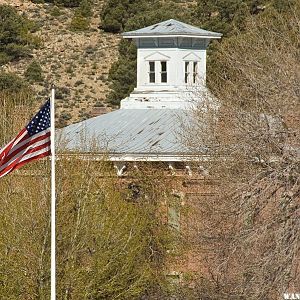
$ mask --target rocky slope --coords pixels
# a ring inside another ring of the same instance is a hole
[[[103,32],[99,27],[101,21],[99,16],[103,1],[94,1],[93,16],[91,20],[90,30],[83,32],[74,32],[70,30],[70,24],[74,13],[74,9],[66,8],[54,8],[54,6],[49,4],[35,4],[27,0],[0,0],[0,4],[8,4],[16,7],[19,12],[25,14],[31,19],[37,22],[39,29],[35,34],[41,39],[41,45],[39,49],[34,50],[31,57],[4,66],[3,69],[7,71],[12,71],[22,76],[25,70],[32,60],[37,60],[40,64],[43,70],[44,79],[42,83],[33,85],[41,102],[43,97],[47,97],[50,91],[50,87],[53,83],[56,87],[56,96],[57,119],[60,126],[75,122],[100,113],[104,113],[112,109],[105,101],[105,97],[109,90],[107,79],[109,69],[112,63],[117,59],[120,36]]]

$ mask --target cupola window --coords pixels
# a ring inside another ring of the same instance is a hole
[[[193,84],[197,83],[198,73],[198,67],[199,63],[195,61],[185,61],[185,75],[184,80],[186,84]]]
[[[198,63],[197,62],[193,62],[193,83],[196,83],[197,77],[198,73],[197,75],[198,69]]]
[[[167,83],[168,79],[167,70],[167,61],[149,61],[149,66],[148,70],[149,76],[149,83]]]
[[[185,63],[185,83],[188,83],[189,77],[189,63],[187,60]]]
[[[155,63],[154,61],[150,61],[149,64],[149,82],[151,83],[155,83]]]
[[[167,62],[165,61],[161,61],[161,83],[166,83],[167,81]]]

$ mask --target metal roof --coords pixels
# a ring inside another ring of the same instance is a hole
[[[122,35],[124,38],[128,38],[141,37],[166,35],[171,36],[189,36],[213,38],[221,38],[222,34],[201,29],[191,25],[190,25],[173,19],[169,19],[171,20],[164,21],[144,28],[133,31],[123,33]]]
[[[190,117],[185,110],[179,109],[121,109],[113,112],[70,125],[64,128],[60,131],[65,149],[82,153],[89,153],[93,152],[102,153],[107,153],[112,156],[116,157],[124,156],[128,160],[135,160],[134,158],[155,160],[155,156],[159,160],[163,160],[163,156],[168,160],[177,160],[173,158],[189,154],[189,150],[180,142],[180,132],[182,122],[190,122]]]

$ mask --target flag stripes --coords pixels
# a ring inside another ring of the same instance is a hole
[[[51,136],[50,123],[50,102],[49,99],[46,103],[30,122],[17,136],[0,151],[0,178],[9,173],[21,167],[25,164],[33,160],[39,159],[50,155]]]

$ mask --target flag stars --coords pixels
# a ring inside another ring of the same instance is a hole
[[[47,101],[47,102],[37,115],[32,119],[26,128],[27,128],[29,134],[32,135],[43,131],[49,128],[50,126],[50,101]]]

